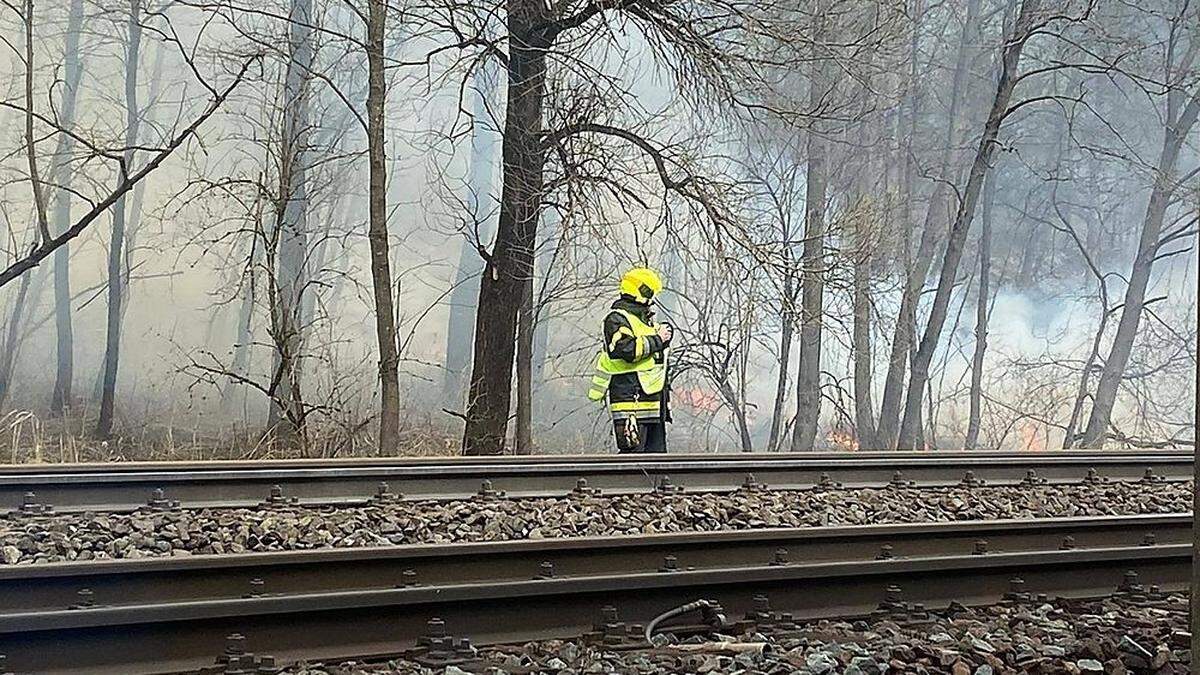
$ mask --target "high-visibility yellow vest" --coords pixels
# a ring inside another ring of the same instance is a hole
[[[657,394],[664,389],[666,381],[666,367],[667,357],[665,349],[659,362],[648,351],[646,337],[657,335],[657,329],[643,321],[632,313],[616,309],[628,320],[629,328],[621,326],[613,336],[609,349],[614,348],[617,340],[624,335],[636,338],[635,361],[631,362],[609,357],[605,349],[599,350],[595,363],[595,370],[588,393],[588,398],[593,401],[603,400],[609,388],[612,376],[620,374],[636,373],[642,390],[649,394]],[[615,417],[639,416],[639,413],[657,415],[660,409],[659,401],[628,401],[611,403],[610,408]]]

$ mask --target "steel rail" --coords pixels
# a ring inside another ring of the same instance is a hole
[[[1030,469],[1051,482],[1074,482],[1083,479],[1091,468],[1110,480],[1136,480],[1148,470],[1167,480],[1188,480],[1191,476],[1191,452],[1063,451],[1042,453],[842,453],[732,455],[668,455],[656,457],[584,456],[405,458],[382,460],[337,460],[79,465],[0,465],[0,507],[17,507],[28,493],[35,493],[37,503],[51,505],[60,511],[133,509],[145,503],[156,488],[188,507],[254,505],[265,499],[274,485],[282,486],[285,495],[313,504],[362,503],[384,482],[411,499],[463,498],[479,491],[483,479],[512,496],[567,495],[580,480],[611,493],[648,491],[665,476],[692,492],[735,489],[748,473],[771,487],[804,488],[828,479],[852,487],[884,485],[897,473],[919,485],[946,485],[958,482],[967,471],[992,484],[1012,484],[1021,481]]]
[[[10,667],[18,671],[88,673],[144,673],[176,671],[204,666],[222,651],[226,634],[236,631],[247,636],[248,648],[287,660],[318,657],[335,658],[389,654],[411,648],[431,617],[441,617],[451,631],[485,643],[572,636],[591,629],[606,605],[618,607],[627,620],[645,620],[665,609],[701,597],[720,601],[731,616],[741,616],[755,607],[755,595],[767,595],[773,607],[802,617],[856,615],[869,611],[884,599],[888,586],[902,586],[905,600],[937,605],[955,601],[967,604],[993,601],[1005,593],[1013,576],[1024,578],[1026,591],[1060,595],[1097,595],[1112,591],[1128,569],[1137,569],[1145,580],[1171,589],[1184,587],[1190,570],[1190,543],[1169,543],[1146,546],[1111,542],[1112,532],[1097,539],[1100,546],[1062,550],[1052,547],[973,554],[923,554],[884,560],[814,559],[789,564],[721,565],[672,572],[615,570],[549,578],[481,579],[393,588],[339,588],[240,598],[213,598],[72,608],[0,612],[0,653],[8,654]],[[1089,537],[1083,525],[1076,530],[1079,542]],[[997,537],[985,527],[989,541]]]
[[[563,538],[440,545],[435,544],[72,562],[0,566],[0,597],[4,598],[3,612],[66,608],[81,603],[80,590],[88,601],[104,604],[157,603],[246,596],[252,594],[291,594],[312,592],[573,576],[766,565],[839,560],[1049,550],[1063,546],[1096,547],[1179,544],[1191,542],[1191,514],[1142,515],[768,529],[619,536]]]

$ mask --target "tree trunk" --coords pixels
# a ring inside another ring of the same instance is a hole
[[[21,341],[20,334],[20,325],[22,321],[31,280],[35,275],[35,271],[28,271],[22,277],[6,329],[3,351],[0,355],[0,409],[1,411],[9,394],[12,380],[14,362]]]
[[[504,449],[511,393],[517,318],[531,274],[543,182],[544,158],[540,142],[545,85],[547,41],[532,28],[545,21],[546,7],[531,0],[508,0],[509,68],[505,129],[503,137],[503,187],[496,243],[482,275],[475,330],[473,367],[463,443],[464,455],[501,454]]]
[[[782,324],[779,347],[779,364],[767,451],[772,452],[781,450],[781,436],[783,432],[783,413],[785,404],[790,355],[794,334],[794,278],[790,269],[785,273],[781,312]],[[786,264],[791,264],[791,258],[789,254]]]
[[[531,275],[525,282],[525,295],[519,312],[518,323],[516,357],[517,398],[516,403],[516,427],[514,441],[514,453],[520,455],[532,455],[532,379],[533,373],[532,362],[534,322],[534,280]]]
[[[872,356],[870,332],[870,273],[872,258],[870,245],[865,236],[867,213],[857,219],[858,227],[853,255],[853,313],[852,346],[854,365],[855,419],[859,448],[863,450],[879,448],[874,417],[872,395]]]
[[[1200,90],[1196,91],[1183,107],[1183,91],[1177,89],[1168,94],[1168,117],[1154,183],[1145,213],[1136,256],[1134,260],[1116,333],[1099,378],[1089,419],[1081,437],[1080,448],[1099,448],[1107,437],[1116,396],[1128,362],[1137,333],[1154,262],[1158,255],[1165,213],[1178,186],[1176,179],[1176,165],[1183,144],[1200,114]]]
[[[977,449],[980,430],[983,368],[986,353],[990,296],[990,271],[992,216],[996,176],[990,176],[985,180],[979,256],[979,285],[976,312],[975,341],[972,363],[969,396],[969,408],[968,425],[964,445],[964,449]]]
[[[937,183],[930,198],[915,258],[906,276],[889,356],[889,366],[885,379],[877,436],[881,448],[895,448],[899,431],[906,373],[913,349],[917,311],[927,276],[932,265],[933,255],[943,227],[943,208],[948,206],[948,189],[945,182],[949,177],[954,149],[959,137],[962,91],[970,61],[970,47],[976,34],[981,0],[968,0],[951,86],[950,103],[939,164],[942,180]],[[913,196],[911,160],[908,161],[906,180],[910,202]],[[914,36],[910,54],[914,67],[912,78],[916,81],[917,45]],[[910,140],[917,132],[914,101],[914,117],[910,121]]]
[[[753,453],[753,446],[745,406],[745,399],[737,394],[726,379],[719,384],[722,394],[730,406],[739,435],[740,450],[744,453]]]
[[[96,438],[107,439],[112,435],[117,374],[119,364],[120,330],[122,311],[124,253],[126,222],[126,194],[121,194],[113,208],[113,221],[109,247],[108,263],[106,345],[104,359],[104,374],[99,415],[95,431]],[[126,116],[125,148],[120,176],[121,181],[125,181],[133,165],[140,121],[137,94],[141,40],[141,0],[130,0],[129,9],[124,85]]]
[[[806,173],[805,236],[802,257],[800,332],[797,383],[797,410],[791,450],[795,452],[814,449],[821,402],[819,384],[823,314],[825,222],[827,180],[827,146],[816,125],[810,130],[807,141],[808,164]],[[813,66],[811,71],[810,106],[819,110],[832,88],[830,65],[827,55],[821,52],[820,42],[825,36],[824,16],[819,6],[814,16]]]
[[[60,416],[71,406],[73,374],[73,333],[69,260],[69,245],[64,245],[55,251],[53,260],[56,339],[56,361],[55,382],[51,402],[51,414]],[[80,37],[83,21],[83,0],[71,0],[64,55],[64,75],[61,101],[59,105],[59,123],[65,128],[71,128],[75,120],[79,87],[82,71],[79,50]],[[75,139],[69,134],[60,134],[51,171],[54,185],[64,185],[68,182],[70,158],[74,151]],[[57,190],[54,209],[55,235],[65,232],[71,225],[71,191]]]
[[[274,301],[273,337],[275,345],[274,372],[279,384],[269,406],[268,429],[279,432],[303,446],[305,435],[303,427],[302,359],[305,325],[303,316],[304,296],[309,276],[306,263],[308,252],[308,201],[307,166],[311,143],[308,85],[313,58],[312,0],[292,0],[289,21],[289,56],[284,87],[279,175],[279,188],[274,235],[270,243],[277,246],[274,290],[278,297]]]
[[[922,395],[928,379],[930,364],[944,325],[954,282],[983,182],[989,169],[1000,127],[1005,118],[1016,82],[1021,53],[1030,35],[1040,0],[1023,0],[1012,38],[1005,42],[1002,54],[1002,68],[993,103],[970,172],[966,188],[949,235],[937,289],[923,335],[911,367],[903,419],[897,447],[912,450],[918,431]]]
[[[491,100],[494,84],[489,74],[482,67],[475,75],[474,120],[471,139],[471,153],[467,192],[463,200],[471,209],[470,219],[478,225],[477,233],[467,233],[462,240],[453,288],[449,296],[449,315],[447,320],[445,369],[443,383],[443,400],[446,407],[457,410],[463,406],[466,393],[467,376],[471,367],[471,346],[481,274],[484,266],[478,247],[487,247],[492,236],[492,219],[489,214],[493,200],[492,189],[494,169],[494,134],[485,124],[488,114],[486,103]]]
[[[232,372],[244,377],[248,375],[251,359],[251,345],[253,338],[253,311],[255,296],[252,278],[248,278],[241,292],[241,301],[237,317],[236,334],[234,342],[234,357],[230,368]],[[221,396],[221,409],[226,415],[235,412],[236,395],[244,390],[241,384],[231,380],[222,387]]]
[[[548,357],[549,327],[551,323],[550,307],[554,299],[551,279],[560,246],[566,235],[562,222],[556,209],[545,211],[546,222],[541,226],[547,233],[545,245],[540,248],[536,256],[536,276],[542,279],[540,292],[536,294],[533,313],[532,360],[532,381],[534,393],[545,384],[544,372]]]
[[[369,187],[369,237],[381,387],[381,413],[378,449],[384,454],[399,451],[399,425],[400,405],[397,344],[388,241],[384,115],[386,94],[384,52],[384,37],[388,5],[386,0],[370,0],[367,30],[368,36],[367,47],[369,84],[367,101],[368,123]]]

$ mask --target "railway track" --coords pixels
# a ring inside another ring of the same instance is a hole
[[[1011,579],[1022,578],[1024,592],[1084,596],[1110,593],[1132,568],[1147,582],[1173,589],[1185,587],[1190,569],[1191,515],[1172,515],[996,521],[549,540],[147,560],[51,564],[0,568],[0,650],[16,672],[129,673],[175,672],[211,665],[234,632],[246,636],[231,647],[271,654],[280,662],[312,657],[339,658],[385,655],[412,648],[420,636],[443,630],[429,620],[440,616],[447,630],[483,643],[575,636],[601,627],[611,641],[635,640],[636,631],[619,621],[642,622],[664,610],[698,598],[718,600],[731,618],[762,610],[763,595],[774,609],[800,617],[865,614],[887,598],[895,605],[897,586],[906,601],[935,605],[991,602],[1012,590]]]
[[[1193,454],[1185,451],[1062,451],[1040,453],[927,452],[728,455],[670,455],[632,459],[627,456],[555,456],[464,458],[420,458],[173,463],[129,463],[94,465],[9,465],[0,467],[0,508],[24,507],[34,512],[52,506],[59,511],[123,511],[145,505],[149,499],[178,500],[186,507],[258,505],[278,486],[275,498],[317,504],[361,503],[375,495],[385,482],[393,492],[415,499],[463,498],[488,488],[516,496],[565,494],[576,488],[582,479],[589,488],[614,493],[650,491],[666,477],[687,491],[717,491],[737,488],[749,474],[770,487],[805,488],[829,480],[851,487],[880,486],[900,476],[919,485],[944,485],[959,482],[967,471],[990,484],[1018,484],[1031,471],[1052,482],[1080,482],[1090,471],[1112,480],[1137,480],[1149,472],[1167,480],[1190,480]]]

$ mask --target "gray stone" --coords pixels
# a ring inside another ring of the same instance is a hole
[[[831,672],[839,665],[835,657],[825,652],[816,651],[809,654],[805,660],[805,665],[810,671],[816,675],[822,675]]]

